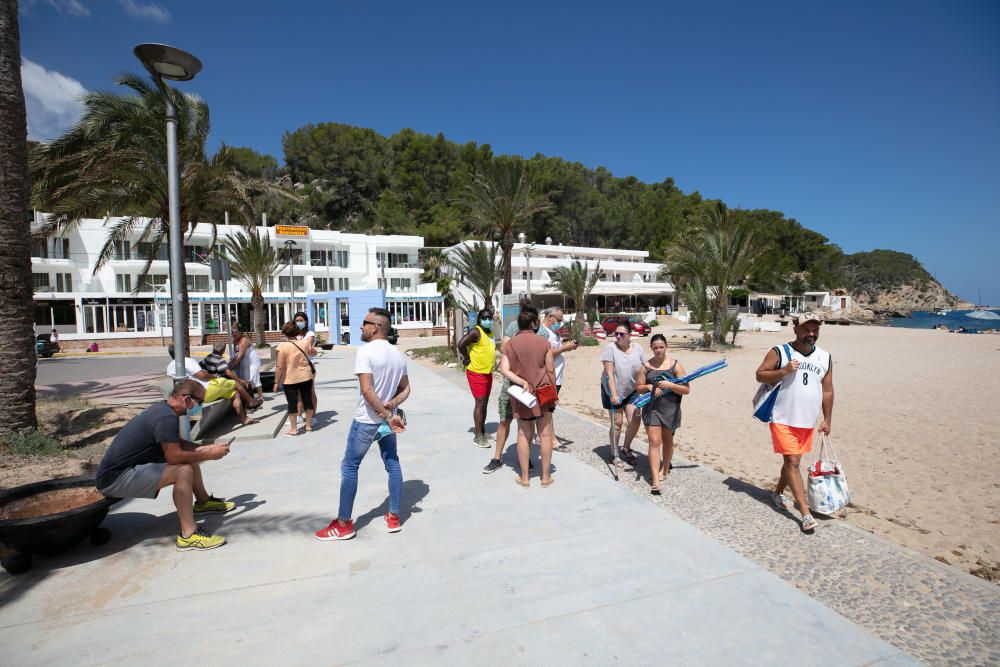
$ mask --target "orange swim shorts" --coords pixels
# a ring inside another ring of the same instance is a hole
[[[784,455],[803,455],[811,450],[815,429],[796,427],[770,422],[770,428],[774,452]]]

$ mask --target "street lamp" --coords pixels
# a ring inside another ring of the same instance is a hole
[[[166,127],[169,228],[169,269],[173,315],[174,373],[175,385],[185,379],[184,361],[187,353],[187,314],[183,305],[186,287],[183,283],[182,236],[179,206],[179,168],[177,156],[177,124],[175,107],[163,79],[185,81],[193,79],[202,68],[201,62],[191,54],[167,45],[147,43],[136,46],[133,51],[155,82],[164,97]],[[190,438],[190,423],[186,416],[181,419],[181,437]]]
[[[524,247],[525,258],[526,256],[527,280],[526,290],[528,302],[531,300],[531,275],[530,258],[536,244],[532,243]],[[518,238],[521,244],[525,245],[526,241],[526,237],[524,233],[520,231]]]
[[[289,239],[284,242],[289,265],[290,276],[290,300],[289,305],[290,307],[288,320],[291,321],[294,317],[294,280],[293,257],[292,253],[297,243],[293,240]]]

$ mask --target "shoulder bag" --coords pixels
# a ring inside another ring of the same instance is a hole
[[[768,424],[772,419],[773,408],[776,401],[781,384],[780,381],[773,384],[761,383],[758,388],[753,398],[752,403],[754,408],[753,417]],[[774,348],[778,351],[778,369],[783,367],[791,360],[791,350],[787,343],[778,348]]]

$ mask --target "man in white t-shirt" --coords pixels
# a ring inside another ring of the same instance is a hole
[[[562,326],[564,314],[562,308],[558,306],[554,306],[544,309],[537,334],[548,339],[552,351],[554,368],[556,375],[556,385],[557,395],[560,391],[563,381],[565,362],[564,353],[577,349],[578,343],[574,340],[570,340],[564,343],[558,332]],[[560,452],[569,452],[569,447],[556,438],[559,443],[553,450]]]
[[[783,493],[786,488],[790,490],[801,513],[801,530],[811,531],[818,525],[810,513],[805,497],[803,482],[799,466],[801,457],[810,451],[817,422],[821,412],[823,417],[818,428],[822,434],[830,434],[834,396],[832,356],[816,345],[823,315],[809,311],[793,317],[795,340],[788,345],[790,360],[776,347],[769,350],[756,373],[757,382],[768,384],[781,383],[772,413],[770,428],[774,452],[783,455],[783,463],[777,487],[772,495],[772,501],[779,509],[790,510],[793,505]]]
[[[363,346],[357,352],[355,372],[359,380],[359,398],[349,434],[341,471],[340,505],[337,518],[325,528],[316,532],[315,537],[320,540],[343,540],[353,538],[356,534],[352,519],[353,507],[357,491],[359,466],[374,441],[378,440],[381,457],[387,470],[390,499],[389,511],[383,516],[388,532],[392,533],[401,531],[399,512],[402,487],[402,474],[397,452],[396,434],[405,430],[405,421],[397,408],[410,394],[405,357],[386,340],[391,328],[391,314],[383,308],[371,308],[361,326]]]

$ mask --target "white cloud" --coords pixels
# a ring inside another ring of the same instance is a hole
[[[28,14],[38,3],[43,1],[54,8],[61,13],[77,17],[86,17],[90,16],[90,10],[79,0],[25,0],[21,7],[21,13]]]
[[[158,23],[166,23],[170,21],[171,16],[167,9],[154,2],[142,3],[135,0],[119,0],[120,4],[129,15],[133,17],[147,20]]]
[[[82,96],[87,92],[80,82],[55,71],[48,70],[42,66],[22,57],[21,75],[26,104],[29,139],[45,142],[61,135],[79,120],[83,111]]]

